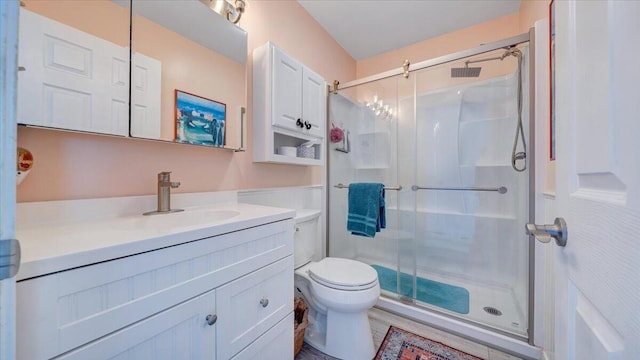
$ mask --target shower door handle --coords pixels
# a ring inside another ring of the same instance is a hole
[[[554,224],[540,225],[532,224],[530,223],[526,224],[525,229],[527,235],[532,235],[538,240],[544,243],[550,242],[551,238],[555,239],[556,244],[562,247],[566,246],[568,236],[568,232],[566,223],[563,218],[555,218]]]

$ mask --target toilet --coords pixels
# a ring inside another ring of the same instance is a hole
[[[319,240],[318,231],[318,223],[320,211],[315,210],[297,211],[294,244],[294,264],[295,268],[294,283],[296,296],[302,296],[309,306],[309,325],[305,332],[305,342],[328,355],[342,359],[372,359],[375,353],[367,311],[376,304],[380,293],[377,272],[369,265],[350,259],[328,257],[316,262],[312,261]]]

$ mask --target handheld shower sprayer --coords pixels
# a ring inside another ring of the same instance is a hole
[[[465,66],[461,68],[451,68],[451,77],[479,77],[481,69],[481,67],[469,67],[469,64],[497,60],[503,61],[507,57],[512,56],[516,57],[518,61],[517,68],[518,87],[517,90],[517,106],[518,118],[516,132],[512,152],[511,160],[513,169],[518,172],[522,172],[526,170],[526,143],[522,121],[522,52],[515,46],[506,46],[504,52],[499,56],[473,60],[467,60],[464,62]],[[521,141],[522,145],[522,151],[517,151],[518,145]],[[517,163],[522,160],[522,165]]]

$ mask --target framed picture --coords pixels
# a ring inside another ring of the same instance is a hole
[[[175,89],[175,106],[176,124],[175,139],[177,142],[218,147],[223,147],[225,143],[226,104],[212,100],[182,91]]]
[[[550,106],[549,129],[550,138],[549,149],[549,156],[550,160],[555,160],[556,149],[555,142],[556,138],[555,127],[555,123],[556,119],[555,114],[556,105],[555,96],[555,21],[554,0],[551,0],[549,6],[549,37],[550,75]]]

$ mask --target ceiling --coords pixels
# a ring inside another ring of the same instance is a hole
[[[519,12],[520,0],[297,0],[307,10],[352,57],[358,61],[431,38],[510,14]]]

